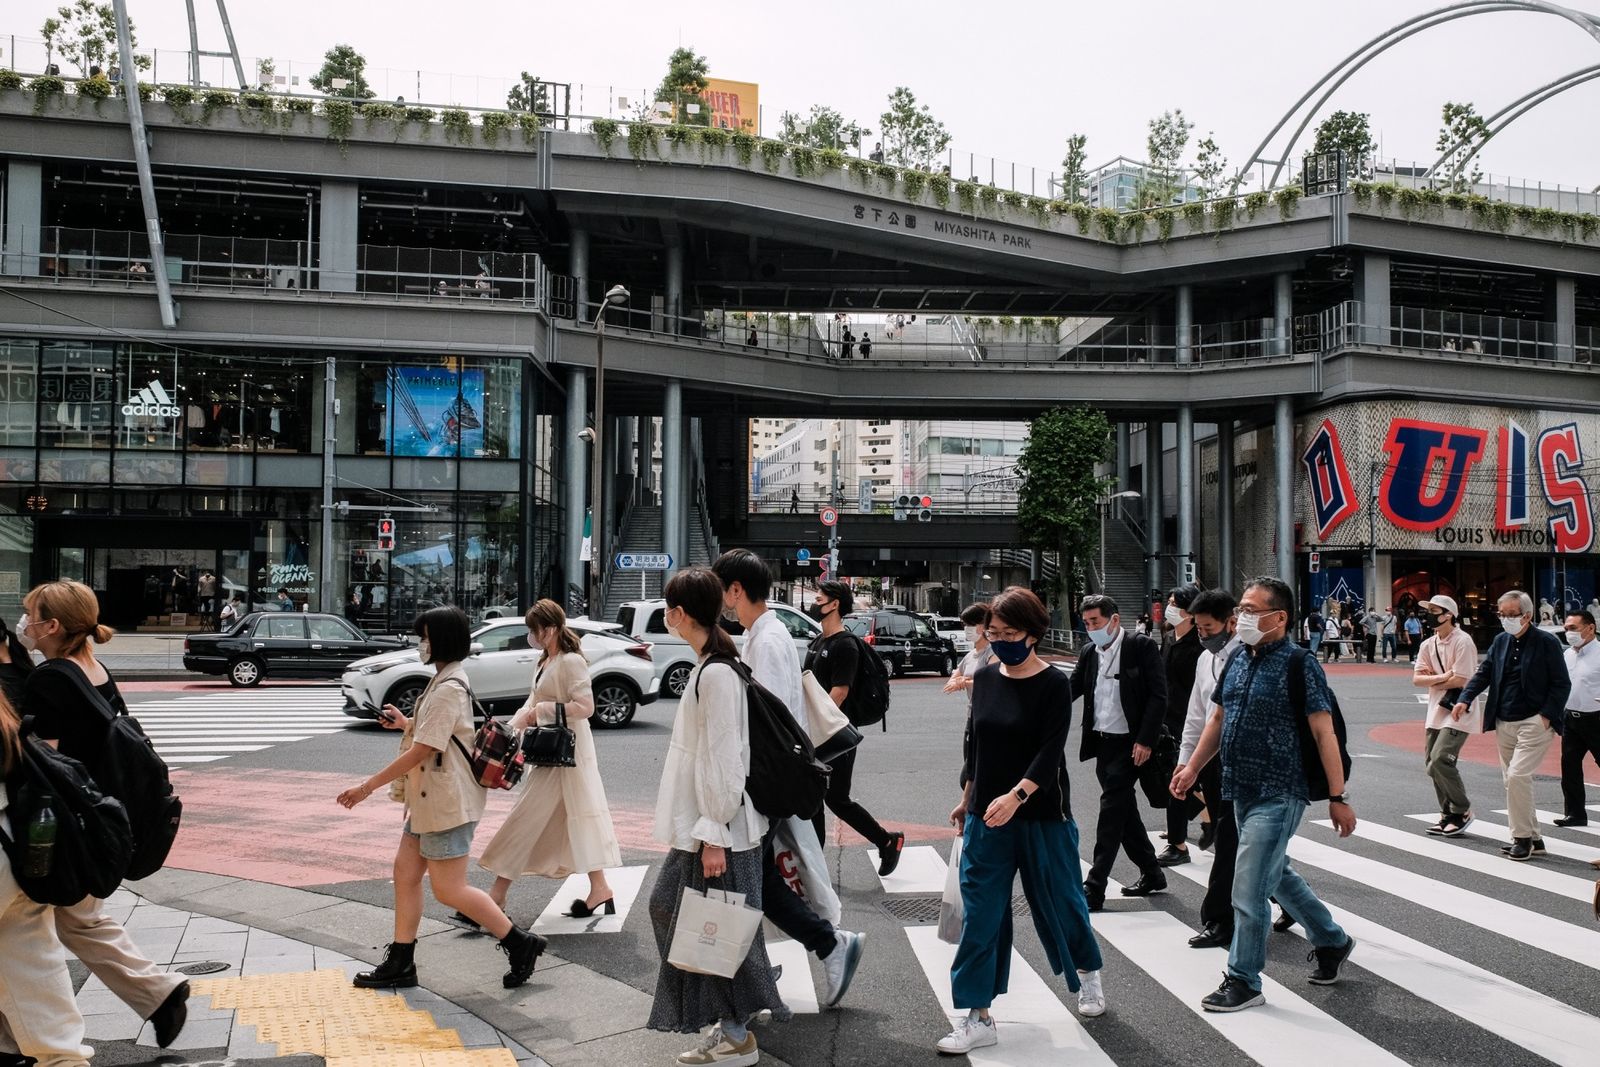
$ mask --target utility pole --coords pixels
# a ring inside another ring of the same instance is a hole
[[[1367,509],[1369,520],[1369,568],[1371,576],[1371,588],[1368,609],[1373,611],[1380,600],[1378,582],[1377,550],[1376,539],[1377,502],[1378,492],[1377,486],[1378,462],[1374,461],[1369,464],[1369,499]]]
[[[839,524],[837,520],[842,509],[838,489],[838,477],[839,449],[834,447],[831,453],[830,486],[830,497],[836,513],[836,522],[830,527],[829,542],[829,578],[838,581],[839,553],[838,549],[839,537]]]

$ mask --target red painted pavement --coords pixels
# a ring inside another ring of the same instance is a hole
[[[1419,719],[1405,722],[1383,724],[1372,728],[1367,735],[1371,740],[1414,753],[1421,757],[1425,744],[1424,727]],[[1461,759],[1496,767],[1500,766],[1497,744],[1493,733],[1480,733],[1470,737],[1460,752]],[[1536,773],[1560,778],[1560,738],[1556,737]],[[1591,761],[1585,761],[1585,780],[1591,784],[1600,785],[1600,768]]]
[[[377,794],[350,812],[338,806],[334,798],[344,789],[361,781],[358,774],[284,770],[210,768],[171,774],[185,806],[182,826],[167,864],[172,867],[297,887],[351,881],[388,878],[401,825],[401,806]],[[665,853],[666,848],[653,839],[654,808],[613,806],[611,815],[622,849]],[[512,792],[494,790],[475,838],[479,853],[507,816],[515,800]],[[951,828],[890,822],[885,828],[904,832],[911,843],[948,840],[955,832]],[[862,843],[860,836],[835,822],[833,836],[849,846]]]

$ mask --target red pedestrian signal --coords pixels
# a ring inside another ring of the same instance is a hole
[[[392,551],[395,546],[395,524],[393,518],[385,517],[378,520],[377,527],[377,547],[379,551]]]

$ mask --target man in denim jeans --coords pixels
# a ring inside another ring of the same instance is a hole
[[[1212,714],[1190,761],[1171,783],[1174,794],[1190,790],[1200,770],[1221,748],[1222,797],[1233,804],[1239,839],[1233,890],[1234,934],[1224,980],[1218,990],[1201,1000],[1205,1011],[1234,1012],[1265,1003],[1260,986],[1271,916],[1270,897],[1305,929],[1317,966],[1308,981],[1332,985],[1355,944],[1287,860],[1287,849],[1309,802],[1287,672],[1297,658],[1305,675],[1305,713],[1329,784],[1329,815],[1341,838],[1351,834],[1357,820],[1344,795],[1345,781],[1325,677],[1314,655],[1299,654],[1286,636],[1294,611],[1292,590],[1278,578],[1251,579],[1239,601],[1235,634],[1246,649],[1229,661],[1216,692]]]

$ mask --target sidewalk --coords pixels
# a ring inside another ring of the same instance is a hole
[[[390,993],[355,990],[348,976],[379,962],[392,933],[392,911],[385,906],[221,875],[166,869],[112,899],[138,945],[158,963],[173,968],[210,961],[229,965],[214,975],[192,977],[189,1025],[170,1050],[189,1062],[312,1055],[335,1067],[611,1067],[617,1064],[668,1064],[694,1040],[644,1029],[651,1002],[650,993],[558,957],[561,938],[555,937],[527,985],[508,991],[500,985],[506,962],[490,937],[424,917],[415,951],[423,988]],[[101,1063],[147,1062],[157,1054],[149,1029],[95,978],[79,991],[91,1041],[102,1044]],[[784,1061],[764,1052],[763,1065],[786,1067]]]

